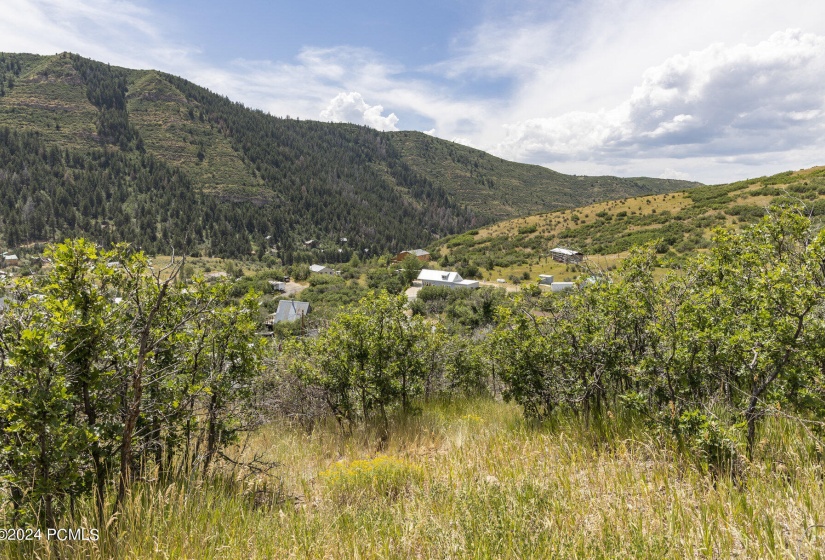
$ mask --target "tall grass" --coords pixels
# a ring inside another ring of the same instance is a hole
[[[152,481],[135,487],[121,515],[97,543],[36,543],[25,549],[0,542],[0,556],[12,558],[567,558],[824,558],[825,550],[825,493],[820,449],[793,423],[777,418],[766,423],[757,457],[738,481],[703,474],[670,441],[656,437],[631,418],[622,415],[586,426],[576,418],[562,415],[543,425],[526,424],[515,406],[484,400],[426,404],[421,415],[398,419],[388,443],[367,429],[345,437],[329,424],[310,431],[276,422],[253,435],[243,453],[266,453],[266,459],[280,462],[277,478],[255,477],[227,467],[210,483],[180,481],[165,486]],[[78,525],[92,518],[91,503],[78,506]]]

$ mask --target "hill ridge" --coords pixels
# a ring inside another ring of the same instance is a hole
[[[182,78],[155,70],[132,70],[100,63],[69,52],[50,56],[0,54],[0,128],[7,127],[6,144],[27,144],[41,155],[57,148],[62,159],[39,157],[43,175],[54,176],[63,192],[71,192],[72,209],[64,214],[35,192],[0,186],[7,193],[0,217],[17,224],[17,241],[44,242],[70,233],[90,235],[98,239],[128,239],[160,251],[164,245],[195,246],[208,253],[269,254],[288,260],[345,259],[355,251],[369,254],[431,244],[431,240],[502,219],[557,208],[577,206],[596,198],[620,198],[642,192],[667,192],[687,185],[654,179],[597,178],[581,189],[582,180],[543,168],[507,161],[485,153],[414,132],[385,133],[357,125],[281,118],[248,108]],[[168,213],[133,189],[141,173],[152,177],[158,164],[193,191],[205,214],[186,223],[189,238],[169,237],[175,216],[154,220],[139,217],[140,212],[164,216]],[[21,162],[6,158],[0,165],[9,177],[20,169]],[[321,239],[320,254],[303,250],[302,239]],[[231,249],[214,238],[236,238]],[[115,168],[105,168],[111,158],[124,158]],[[29,223],[37,213],[48,226]],[[344,248],[336,244],[343,236],[350,240]],[[98,185],[99,181],[117,182],[117,187]],[[32,131],[37,139],[18,136]],[[142,231],[135,240],[123,236]],[[129,169],[129,176],[112,175]]]

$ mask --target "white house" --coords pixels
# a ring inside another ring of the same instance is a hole
[[[444,286],[452,288],[479,288],[479,281],[465,280],[456,272],[427,269],[422,269],[419,274],[417,279],[421,282],[422,286]]]
[[[313,264],[309,267],[311,273],[324,274],[333,275],[335,274],[335,270],[322,265]]]
[[[269,327],[277,323],[294,321],[300,319],[305,316],[310,312],[310,303],[292,300],[280,300],[276,312],[270,315],[264,323]]]

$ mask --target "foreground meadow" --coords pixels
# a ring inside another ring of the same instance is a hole
[[[198,483],[148,481],[135,485],[119,518],[111,520],[98,542],[36,542],[21,548],[0,542],[0,556],[12,558],[527,558],[825,558],[825,490],[818,445],[783,419],[769,419],[760,435],[756,456],[737,479],[704,473],[694,457],[679,452],[669,438],[652,436],[638,422],[616,416],[586,427],[569,417],[536,425],[525,422],[516,406],[487,399],[425,405],[418,416],[396,419],[388,442],[365,431],[343,437],[333,423],[310,430],[278,421],[259,430],[234,451],[236,457],[279,462],[268,476],[223,464],[220,478]],[[90,504],[80,504],[71,526],[94,526]]]

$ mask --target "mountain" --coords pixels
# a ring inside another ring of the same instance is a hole
[[[479,214],[497,221],[557,209],[579,207],[597,202],[650,194],[659,194],[700,186],[697,182],[666,179],[566,175],[541,166],[517,163],[505,160],[476,149],[432,137],[420,132],[392,132],[390,138],[407,164]]]
[[[642,243],[656,241],[657,251],[674,259],[708,247],[714,227],[734,227],[755,222],[763,216],[771,205],[796,206],[818,223],[825,219],[825,166],[785,173],[726,184],[696,187],[685,191],[603,202],[578,208],[547,213],[505,221],[460,235],[446,237],[433,245],[432,250],[444,254],[453,265],[519,270],[525,266],[547,262],[550,249],[560,246],[581,251],[588,255],[616,255]]]
[[[126,239],[150,252],[167,252],[172,248],[232,257],[276,248],[283,260],[347,260],[353,250],[375,252],[427,245],[439,237],[515,216],[639,194],[666,192],[695,185],[681,181],[566,176],[541,167],[509,162],[463,146],[416,133],[383,133],[361,126],[279,118],[250,109],[178,77],[151,70],[127,70],[66,53],[56,55],[0,54],[0,213],[3,241],[11,247],[84,234],[105,243]],[[313,250],[302,242],[316,239]]]

